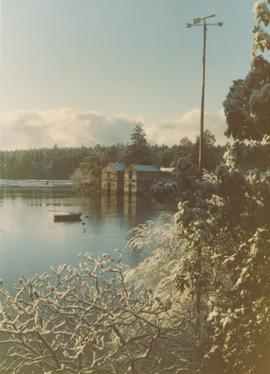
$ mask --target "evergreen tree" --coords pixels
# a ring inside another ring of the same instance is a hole
[[[230,243],[227,249],[217,241],[217,231],[212,239],[218,244],[210,249],[216,275],[219,269],[223,269],[226,275],[226,281],[215,283],[216,290],[212,294],[212,310],[209,314],[211,345],[208,353],[205,357],[209,359],[205,374],[220,372],[227,374],[268,374],[270,365],[269,351],[270,347],[270,335],[269,331],[270,315],[269,283],[270,269],[269,245],[270,241],[269,223],[270,195],[269,142],[270,129],[269,125],[270,113],[269,109],[270,97],[270,62],[262,55],[254,57],[251,71],[245,79],[236,81],[230,91],[224,104],[228,128],[226,133],[233,136],[237,141],[225,156],[226,166],[219,169],[216,176],[219,184],[218,192],[223,198],[223,207],[216,218],[222,218],[222,231],[218,234],[229,233],[228,240],[224,238],[223,243]],[[254,29],[254,52],[270,50],[270,35],[264,27],[269,26],[270,16],[269,1],[257,1],[253,9],[258,22]],[[220,250],[216,251],[220,245]]]
[[[203,137],[204,145],[204,163],[203,168],[210,171],[216,170],[215,169],[217,165],[221,160],[222,156],[215,145],[216,142],[215,135],[212,133],[207,129],[204,132],[204,139]],[[199,154],[199,137],[197,137],[193,149],[192,156],[192,160],[196,166],[198,164]]]
[[[269,142],[270,130],[270,124],[269,120],[270,114],[270,63],[266,57],[267,55],[259,54],[270,50],[270,34],[268,29],[270,18],[270,12],[269,1],[256,1],[254,5],[253,10],[257,23],[253,29],[254,43],[254,58],[251,65],[251,69],[245,78],[234,81],[230,90],[224,103],[224,108],[228,126],[226,131],[226,135],[231,136],[236,140],[243,141],[249,140],[258,142],[265,140]]]
[[[133,133],[131,134],[130,141],[129,145],[128,145],[126,153],[123,158],[123,161],[127,163],[140,164],[147,164],[151,163],[150,150],[149,146],[146,139],[146,135],[142,125],[143,124],[139,123],[135,126]]]

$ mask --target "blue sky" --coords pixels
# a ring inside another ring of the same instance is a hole
[[[216,13],[218,19],[224,22],[224,28],[210,28],[208,34],[207,57],[207,90],[206,109],[210,116],[217,116],[232,80],[244,77],[248,71],[252,52],[252,0],[57,0],[2,0],[1,96],[0,107],[5,116],[15,116],[14,112],[38,113],[42,118],[48,110],[56,112],[65,108],[72,108],[78,113],[96,113],[109,120],[120,117],[133,120],[140,118],[145,124],[146,130],[155,124],[171,124],[189,113],[193,113],[200,104],[200,90],[202,30],[198,28],[186,29],[185,24],[196,17]]]

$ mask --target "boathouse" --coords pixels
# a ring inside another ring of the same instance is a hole
[[[103,194],[105,194],[109,195],[114,194],[123,193],[124,178],[124,174],[125,164],[121,163],[110,163],[102,169],[101,176],[101,190]]]
[[[125,168],[124,173],[124,194],[130,195],[135,194],[140,194],[149,191],[151,186],[155,180],[159,178],[160,174],[159,168],[152,165],[130,165]]]

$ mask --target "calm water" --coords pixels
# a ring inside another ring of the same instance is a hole
[[[24,188],[0,188],[0,276],[3,280],[6,287],[10,289],[22,274],[29,276],[42,272],[47,271],[49,267],[64,263],[78,264],[81,260],[79,253],[90,252],[96,255],[103,252],[111,252],[116,248],[124,250],[128,236],[127,233],[130,228],[149,219],[162,223],[165,211],[144,201],[138,201],[134,199],[130,204],[126,201],[118,201],[113,197],[109,202],[107,197],[92,199],[76,195],[69,189],[52,188],[48,189],[34,188],[30,189],[24,186]],[[69,211],[78,210],[82,212],[82,221],[70,223],[55,223],[53,217],[56,211]],[[127,250],[124,259],[132,267],[141,261],[141,256]]]

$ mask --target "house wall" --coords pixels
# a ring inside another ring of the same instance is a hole
[[[153,183],[155,179],[159,179],[160,173],[159,171],[151,172],[138,172],[131,166],[130,166],[125,169],[124,176],[124,194],[138,194],[149,191],[151,186]]]
[[[137,173],[138,177],[137,178],[137,193],[139,193],[148,192],[154,181],[159,179],[160,173],[159,171],[155,172],[141,172]]]
[[[123,194],[124,184],[124,171],[118,171],[117,174],[117,193],[119,194]]]
[[[101,176],[101,192],[106,194],[110,193],[113,194],[118,193],[122,193],[123,191],[123,171],[118,171],[110,164],[107,165],[107,166],[102,169]]]
[[[135,169],[131,166],[129,166],[125,169],[124,174],[124,194],[136,194],[137,192],[137,173]]]
[[[110,164],[108,165],[102,169],[101,176],[101,189],[102,193],[106,193],[112,192],[116,193],[117,189],[117,171]]]

